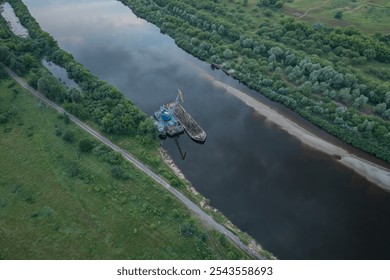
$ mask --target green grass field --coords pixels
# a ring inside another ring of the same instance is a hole
[[[384,33],[390,32],[389,20],[390,18],[390,1],[382,0],[295,0],[291,3],[286,3],[283,9],[286,14],[301,18],[301,19],[310,23],[321,22],[331,26],[342,26],[353,25],[357,27],[361,30],[368,33],[373,33],[377,31]],[[334,16],[338,11],[342,11],[343,15],[342,19],[335,19]]]
[[[95,149],[87,153],[80,152],[78,143],[80,139],[90,138],[87,134],[72,123],[66,124],[62,116],[39,102],[15,84],[13,80],[7,78],[0,81],[0,259],[165,259],[248,258],[223,237],[206,229],[191,217],[187,209],[167,192],[152,181],[145,175],[111,153],[106,151],[110,158],[111,164],[102,159],[101,148],[95,141]],[[115,179],[112,175],[112,163],[123,169],[129,179]],[[62,136],[66,133],[75,135],[73,141],[64,141]]]
[[[264,12],[267,8],[272,12],[274,18],[280,16],[281,12],[287,15],[295,17],[312,24],[318,22],[334,27],[339,26],[343,27],[350,25],[354,25],[362,31],[371,34],[376,32],[389,33],[390,31],[389,21],[390,17],[390,1],[382,0],[295,0],[291,2],[286,2],[281,10],[261,6],[257,6],[259,0],[248,0],[248,4],[245,6],[242,0],[230,1],[232,0],[223,0],[223,2],[229,12],[233,13],[236,17],[241,15],[246,22],[252,22],[257,25],[265,20]],[[343,15],[342,19],[337,19],[333,16],[339,11],[343,11]]]

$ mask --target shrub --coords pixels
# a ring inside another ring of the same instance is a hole
[[[119,179],[127,179],[128,177],[124,170],[119,166],[115,165],[117,166],[113,166],[111,170],[111,174],[114,178]]]
[[[70,142],[70,143],[74,141],[74,136],[73,132],[69,131],[65,131],[64,133],[63,131],[62,138],[65,142]]]
[[[85,153],[89,152],[94,148],[94,144],[93,140],[92,140],[88,138],[84,138],[79,141],[79,149],[80,151]]]
[[[343,15],[343,12],[342,11],[338,11],[335,15],[334,18],[338,19],[342,19]]]

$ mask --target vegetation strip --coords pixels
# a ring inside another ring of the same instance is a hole
[[[220,224],[218,223],[194,203],[170,185],[163,179],[152,171],[147,167],[136,159],[131,155],[119,147],[90,127],[71,114],[68,113],[62,108],[31,87],[22,79],[9,69],[7,67],[3,66],[7,73],[14,79],[24,88],[31,92],[36,97],[62,114],[67,114],[71,120],[98,140],[123,156],[126,160],[130,162],[171,193],[183,203],[205,223],[210,227],[225,235],[228,238],[247,253],[253,257],[259,259],[265,259],[253,251],[242,242],[237,236]]]

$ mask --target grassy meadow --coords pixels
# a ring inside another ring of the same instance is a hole
[[[272,12],[274,18],[283,14],[300,19],[311,24],[320,22],[326,25],[335,27],[353,25],[365,33],[372,34],[376,32],[389,33],[390,1],[384,0],[304,0],[282,1],[285,2],[282,9],[267,8],[258,4],[260,0],[248,0],[246,5],[242,0],[223,0],[224,4],[229,11],[234,13],[239,16],[245,17],[247,22],[250,20],[255,25],[259,24],[265,20],[264,15],[264,11],[268,9]],[[343,15],[341,19],[336,19],[335,16],[338,11],[342,11]]]
[[[305,21],[310,23],[321,22],[330,26],[342,26],[353,25],[357,27],[361,30],[368,33],[374,33],[378,31],[384,33],[390,32],[389,22],[390,12],[390,1],[382,0],[300,0],[294,0],[293,2],[285,4],[283,10],[286,14],[298,17]],[[333,16],[340,11],[342,11],[343,15],[341,19],[337,19]]]

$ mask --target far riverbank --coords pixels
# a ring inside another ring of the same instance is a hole
[[[291,135],[299,139],[301,142],[310,147],[332,156],[342,164],[358,173],[385,190],[390,191],[390,169],[370,161],[357,155],[314,134],[302,126],[270,107],[241,91],[217,80],[212,76],[206,73],[202,73],[201,75],[215,86],[225,89],[227,93],[231,94],[238,98],[258,113],[263,116],[269,121],[277,125]]]

